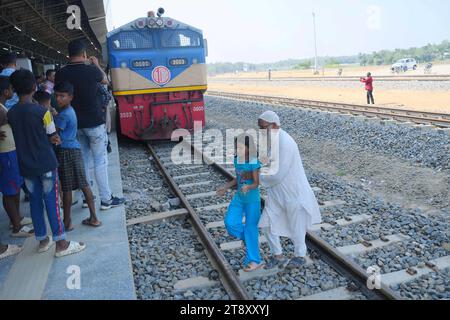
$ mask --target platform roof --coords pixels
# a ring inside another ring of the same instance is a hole
[[[102,58],[102,48],[107,32],[103,0],[0,0],[0,52],[13,51],[42,63],[56,63],[63,64],[67,62],[67,46],[70,41],[76,39],[84,40],[88,47],[88,54]],[[70,30],[67,26],[67,21],[70,16],[66,11],[69,5],[78,5],[81,10],[81,29]]]

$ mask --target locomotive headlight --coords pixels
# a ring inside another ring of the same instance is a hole
[[[169,62],[171,66],[182,66],[187,64],[187,59],[182,58],[179,58],[175,59],[171,59]]]
[[[140,19],[136,22],[136,26],[141,29],[145,27],[146,22],[145,19]]]
[[[148,26],[150,27],[154,27],[156,24],[156,20],[154,18],[150,18],[148,21]]]
[[[127,68],[127,63],[126,62],[122,62],[121,64],[121,68]]]
[[[198,62],[198,61],[195,57],[192,61],[193,64],[197,64]]]
[[[164,24],[164,22],[162,18],[158,18],[156,21],[156,25],[159,27],[162,27]]]

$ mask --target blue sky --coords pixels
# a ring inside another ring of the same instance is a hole
[[[352,55],[361,52],[369,52],[385,49],[406,48],[414,46],[422,46],[428,43],[439,43],[444,39],[450,40],[450,0],[316,0],[312,1],[298,0],[220,0],[172,0],[156,1],[134,0],[103,0],[107,6],[108,28],[119,27],[139,17],[146,16],[147,11],[163,7],[167,10],[165,15],[192,25],[203,30],[209,44],[209,62],[225,61],[268,62],[292,58],[305,58],[314,56],[314,46],[312,12],[316,12],[318,55],[325,56]]]

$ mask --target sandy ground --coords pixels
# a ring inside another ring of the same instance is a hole
[[[375,76],[381,76],[392,75],[391,70],[391,65],[373,66],[342,66],[343,72],[342,76],[365,76],[367,72],[371,72]],[[314,76],[312,70],[290,70],[286,71],[272,71],[272,78],[283,77],[310,77]],[[233,73],[221,74],[214,77],[219,79],[222,78],[268,78],[268,72],[264,72],[241,72],[237,74]],[[450,75],[450,63],[445,63],[437,64],[435,63],[432,69],[431,75]],[[419,64],[417,71],[410,70],[405,73],[401,73],[400,76],[404,75],[411,76],[424,74],[424,64]],[[320,69],[320,76],[337,76],[338,68],[328,68],[324,70]]]
[[[359,83],[355,84],[355,88],[344,88],[337,86],[333,87],[332,82],[328,82],[326,86],[314,85],[314,86],[302,84],[301,82],[273,82],[243,81],[237,82],[232,80],[226,81],[214,81],[214,78],[209,78],[208,90],[253,94],[280,96],[305,99],[349,103],[362,104],[366,103],[366,95],[363,84]],[[374,95],[377,106],[393,107],[397,107],[401,109],[407,109],[434,112],[450,113],[450,90],[409,90],[383,89],[377,90],[375,86]]]

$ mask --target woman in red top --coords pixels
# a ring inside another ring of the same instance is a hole
[[[367,104],[370,104],[371,101],[373,105],[374,104],[373,89],[373,79],[370,72],[368,73],[366,78],[360,78],[360,81],[364,83],[365,83],[365,88],[367,92]]]

